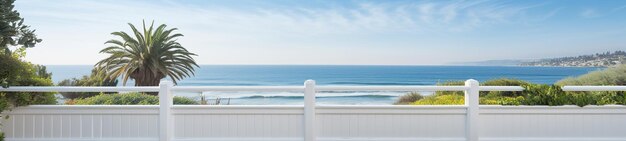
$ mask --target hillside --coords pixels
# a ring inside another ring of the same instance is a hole
[[[614,52],[598,53],[591,55],[583,55],[575,57],[563,57],[559,58],[543,59],[536,61],[526,62],[520,63],[520,66],[551,66],[574,67],[608,67],[617,65],[622,64],[626,64],[626,51],[616,51]]]

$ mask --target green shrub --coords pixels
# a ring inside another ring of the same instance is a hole
[[[103,94],[87,98],[70,100],[66,101],[66,104],[71,105],[159,105],[159,97],[142,93],[128,93],[126,94]],[[173,97],[174,104],[185,105],[194,105],[199,104],[194,100],[189,98],[183,97]]]
[[[483,86],[520,86],[529,85],[530,83],[526,81],[515,79],[501,78],[499,79],[495,79],[486,81],[480,84]],[[482,95],[480,96],[489,97],[502,97],[500,96],[509,97],[516,97],[524,95],[522,93],[524,92],[506,91],[483,91],[479,93]]]
[[[17,79],[17,75],[19,72],[22,66],[20,60],[16,58],[9,55],[5,55],[1,53],[0,54],[0,67],[1,65],[0,69],[0,84],[4,87],[8,87],[9,85],[9,81]]]
[[[520,92],[501,92],[497,91],[480,93],[480,104],[487,105],[547,105],[551,106],[568,105],[576,105],[580,106],[591,105],[622,104],[626,104],[626,96],[624,96],[624,92],[566,92],[561,89],[561,86],[557,85],[533,84],[525,81],[512,79],[494,79],[481,84],[484,86],[521,86],[525,88],[525,90]],[[410,104],[421,105],[440,105],[463,104],[464,98],[463,92],[438,91],[434,94],[423,98]],[[461,85],[461,82],[452,81],[437,85],[450,86]],[[404,104],[398,101],[397,104]]]
[[[440,86],[464,86],[465,84],[465,82],[463,81],[446,81],[442,83],[439,83],[439,82],[435,85]],[[436,92],[432,95],[438,96],[443,95],[448,95],[453,94],[463,96],[464,94],[464,92],[462,91],[434,91]]]
[[[490,92],[480,92],[480,104],[487,105],[520,105],[524,99],[524,92],[519,92],[494,91]],[[409,104],[422,105],[453,105],[464,104],[464,92],[460,91],[438,91],[432,95],[428,96]],[[514,79],[500,78],[486,81],[480,85],[487,86],[516,86],[529,85],[530,83],[525,81]],[[462,81],[448,81],[443,83],[439,83],[436,85],[443,86],[462,86],[466,83]],[[409,102],[402,102],[399,100],[410,100],[400,98],[396,104],[405,104]]]
[[[35,65],[25,61],[20,60],[18,57],[0,54],[0,82],[2,87],[15,86],[52,86],[51,74],[47,72],[45,66]],[[1,113],[14,107],[36,104],[57,104],[56,98],[53,93],[48,92],[44,93],[24,92],[0,92],[0,118],[5,118]],[[0,141],[4,141],[4,133],[0,133]]]
[[[5,59],[9,60],[0,60],[0,64],[4,64],[15,67],[11,69],[5,71],[0,80],[3,80],[4,85],[17,86],[52,86],[51,74],[47,72],[45,66],[36,65],[26,62],[14,57],[8,57],[4,55],[0,55]],[[56,98],[53,93],[47,92],[5,92],[0,94],[0,112],[10,108],[15,107],[36,104],[56,104]]]
[[[479,103],[482,105],[521,105],[521,101],[525,100],[524,99],[524,97],[520,96],[516,97],[481,97]]]
[[[500,79],[495,79],[484,81],[486,82],[481,83],[481,86],[519,86],[531,84],[529,82],[521,80],[516,79],[502,78],[498,78]],[[484,91],[486,92],[480,92],[481,96],[487,95],[494,96],[507,96],[514,97],[521,96],[522,92],[497,91],[488,92]],[[462,81],[446,81],[448,82],[439,83],[436,85],[441,86],[464,86],[466,82]],[[447,95],[449,94],[464,95],[464,92],[460,91],[438,91],[434,93],[436,94],[434,95]]]
[[[99,73],[99,71],[95,69],[93,69],[90,75],[86,75],[79,79],[75,78],[63,80],[56,85],[61,86],[116,86],[118,82],[117,80],[112,80],[105,76],[104,73]],[[98,92],[60,92],[60,93],[64,98],[69,99],[83,98],[95,96],[101,94]]]
[[[556,106],[561,105],[572,104],[571,99],[572,101],[571,95],[567,95],[564,91],[562,91],[560,86],[553,85],[537,84],[533,84],[535,85],[530,85],[522,86],[526,89],[522,92],[525,94],[525,98],[521,103],[521,104],[526,105],[543,105]]]
[[[626,65],[621,65],[615,67],[597,71],[591,72],[587,74],[576,77],[572,77],[561,80],[555,84],[560,86],[569,85],[626,85]],[[624,105],[626,102],[625,96],[626,92],[622,91],[615,92],[605,91],[601,91],[597,92],[566,92],[567,94],[572,95],[572,100],[579,105],[585,104],[592,105],[621,104]]]
[[[576,77],[572,77],[561,80],[556,83],[558,85],[562,85],[560,86],[567,85],[626,85],[626,65],[622,65],[614,67],[605,69],[606,70],[600,70],[591,72],[587,74]]]
[[[464,96],[455,94],[450,94],[448,95],[435,95],[424,97],[423,99],[415,101],[413,104],[414,105],[463,105],[464,103]]]
[[[399,97],[398,100],[393,104],[397,105],[401,105],[410,104],[414,102],[424,98],[420,93],[416,92],[411,92]]]

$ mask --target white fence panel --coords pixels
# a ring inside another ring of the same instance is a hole
[[[174,140],[222,141],[226,140],[230,141],[235,140],[288,140],[299,141],[303,140],[303,106],[174,106],[173,110],[174,118]]]
[[[556,106],[552,107],[546,106],[481,106],[480,118],[481,122],[479,127],[481,140],[490,141],[520,141],[524,140],[533,141],[626,141],[626,108],[625,106],[587,106],[582,108],[575,106]]]
[[[478,106],[478,91],[521,91],[523,87],[513,86],[480,86],[476,80],[466,80],[466,86],[324,86],[316,87],[314,81],[308,80],[304,86],[275,86],[197,87],[174,87],[167,81],[159,87],[11,87],[0,91],[38,91],[67,91],[71,92],[84,91],[96,92],[101,91],[120,91],[124,90],[150,92],[159,91],[161,105],[145,106],[121,105],[115,106],[37,105],[17,108],[6,113],[9,119],[0,119],[7,141],[158,141],[251,141],[255,140],[266,141],[390,141],[459,141],[463,140],[474,141],[480,140],[485,141],[626,141],[626,106],[587,106],[583,108],[572,106]],[[385,91],[404,90],[408,91],[431,90],[465,91],[467,105],[446,106],[315,106],[315,91]],[[242,91],[305,91],[305,104],[301,106],[270,106],[252,105],[248,106],[192,105],[180,105],[172,106],[172,91]],[[563,89],[569,91],[626,91],[625,86],[568,86]]]
[[[319,106],[317,112],[318,141],[334,141],[347,140],[360,141],[364,140],[389,141],[409,140],[414,141],[441,140],[456,141],[465,140],[465,119],[466,108],[462,106]]]
[[[7,141],[42,141],[46,140],[81,141],[111,140],[122,141],[158,141],[158,106],[29,106],[18,108],[9,112],[10,118],[4,121],[3,131],[7,134]],[[449,141],[458,141],[465,140],[466,107],[462,106],[317,106],[316,116],[317,141],[360,141],[365,140],[388,141],[421,141],[426,140]],[[571,106],[480,106],[479,139],[483,141],[626,141],[626,106],[588,106],[583,108]],[[303,106],[174,106],[172,110],[174,123],[174,141],[246,141],[259,140],[300,141],[304,140],[304,120]]]
[[[17,108],[7,114],[10,118],[3,120],[3,130],[8,141],[15,140],[25,141],[34,140],[131,140],[158,140],[158,106],[62,106],[30,106]]]

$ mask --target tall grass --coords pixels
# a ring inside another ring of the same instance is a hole
[[[561,86],[566,85],[626,85],[626,65],[621,65],[615,67],[609,68],[602,70],[594,71],[587,74],[576,77],[571,77],[558,81],[556,84]]]
[[[502,92],[498,91],[488,92],[480,92],[480,104],[513,105],[548,105],[552,106],[563,105],[576,105],[580,106],[591,105],[602,105],[613,104],[626,105],[626,99],[625,92],[566,92],[561,90],[561,86],[566,85],[626,85],[626,65],[622,65],[617,67],[596,71],[577,77],[566,78],[558,82],[554,85],[539,84],[535,84],[521,80],[503,78],[486,81],[480,85],[487,86],[522,86],[526,90],[519,92]],[[402,102],[398,101],[397,104],[432,105],[440,105],[463,104],[464,97],[463,92],[459,91],[452,92],[448,91],[439,91],[434,94],[427,96],[413,102],[407,102],[408,98],[401,98]],[[437,84],[438,86],[457,86],[464,85],[464,81],[449,81]],[[410,95],[405,96],[410,98]]]
[[[138,93],[134,93],[118,94],[102,94],[95,96],[87,98],[79,99],[74,99],[66,101],[66,105],[159,105],[159,100],[158,96],[149,95],[144,93]],[[173,103],[179,105],[196,105],[199,103],[192,99],[184,97],[173,97]]]

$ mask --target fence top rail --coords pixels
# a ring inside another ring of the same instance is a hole
[[[464,91],[470,88],[467,86],[315,86],[315,91]],[[189,91],[193,92],[212,91],[275,91],[304,91],[304,86],[176,86],[171,89],[174,91]],[[524,88],[517,86],[480,86],[480,91],[523,91]]]
[[[320,91],[464,91],[469,89],[469,87],[465,86],[316,86],[315,90]]]
[[[480,86],[479,89],[481,91],[523,91],[526,89],[520,86]]]
[[[174,86],[171,91],[188,91],[193,92],[214,91],[246,91],[265,92],[273,92],[280,91],[278,92],[293,91],[304,91],[304,86]]]
[[[70,86],[12,86],[8,88],[0,88],[0,92],[4,91],[5,92],[114,92],[125,91],[148,92],[159,92],[159,86],[145,87],[92,87]],[[466,86],[316,86],[316,91],[462,91],[470,89]],[[304,86],[174,86],[171,91],[203,92],[204,91],[243,91],[266,92],[278,92],[293,91],[304,92]],[[492,89],[504,90],[511,89],[507,87],[501,88],[489,88],[485,90],[494,90]]]
[[[159,87],[154,86],[144,87],[87,87],[73,86],[69,87],[61,86],[11,86],[7,88],[0,88],[0,92],[4,91],[5,92],[116,92],[125,91],[146,92],[157,92],[159,91]]]
[[[131,92],[159,92],[159,86],[124,87],[93,87],[71,86],[12,86],[8,88],[0,88],[0,92],[122,92],[126,91]],[[471,89],[467,86],[315,86],[316,91],[463,91]],[[203,91],[242,91],[265,92],[284,92],[289,91],[300,92],[304,92],[304,86],[174,86],[171,91],[205,92]],[[565,91],[626,91],[626,86],[564,86],[561,88]],[[479,91],[522,91],[525,89],[520,86],[480,86]]]
[[[626,86],[563,86],[562,90],[565,91],[626,91]]]

